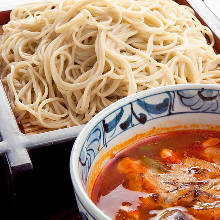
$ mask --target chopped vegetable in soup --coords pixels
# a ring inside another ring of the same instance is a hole
[[[122,220],[122,219],[139,220],[151,219],[168,220],[187,220],[200,219],[209,220],[220,219],[220,132],[214,131],[192,130],[165,133],[150,137],[137,143],[118,153],[105,167],[98,177],[93,188],[92,195],[92,199],[97,206],[113,219]]]

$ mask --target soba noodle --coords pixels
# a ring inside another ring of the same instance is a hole
[[[0,52],[3,66],[2,79],[7,87],[10,101],[14,112],[19,121],[27,117],[32,124],[47,128],[58,128],[86,123],[98,112],[118,99],[145,89],[172,84],[199,83],[211,83],[220,84],[220,55],[216,55],[213,49],[214,41],[211,31],[200,23],[190,8],[185,6],[181,6],[170,0],[62,0],[27,4],[14,9],[11,13],[10,22],[2,27],[4,31],[0,41]]]

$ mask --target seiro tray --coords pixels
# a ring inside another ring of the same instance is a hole
[[[11,169],[12,173],[20,172],[24,170],[32,169],[32,163],[28,153],[28,149],[48,145],[52,145],[59,142],[64,142],[70,140],[74,140],[85,125],[76,126],[54,130],[43,129],[36,126],[31,126],[29,120],[17,121],[13,113],[9,102],[3,86],[0,80],[0,153],[3,154],[5,153],[7,157],[8,163]],[[177,3],[191,6],[195,11],[197,15],[201,22],[209,27],[213,32],[215,39],[215,49],[217,53],[220,53],[220,21],[216,15],[208,8],[202,0],[176,0]],[[9,21],[10,17],[10,11],[8,7],[5,11],[0,11],[0,25],[4,25]],[[0,35],[2,32],[1,27],[0,29]],[[27,0],[30,2],[33,0]]]

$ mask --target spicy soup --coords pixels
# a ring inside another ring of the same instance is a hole
[[[215,131],[195,130],[185,130],[165,133],[149,137],[130,146],[118,153],[104,168],[96,180],[92,193],[91,198],[96,205],[105,213],[113,219],[135,219],[164,219],[220,219],[220,132]]]

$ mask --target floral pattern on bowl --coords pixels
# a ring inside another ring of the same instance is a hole
[[[87,188],[90,183],[89,176],[93,166],[103,152],[107,152],[114,146],[122,142],[147,129],[160,125],[164,126],[170,121],[178,121],[178,123],[183,123],[187,120],[193,123],[197,123],[201,124],[206,123],[216,125],[220,125],[220,86],[216,85],[178,85],[176,86],[168,86],[141,92],[122,99],[108,107],[94,117],[84,128],[76,140],[74,146],[71,157],[70,168],[78,206],[83,219],[90,220],[98,219],[99,220],[109,220],[110,218],[97,208],[93,202],[89,198]]]
[[[189,89],[173,91],[167,91],[163,93],[158,94],[141,98],[129,103],[122,106],[118,109],[108,115],[95,126],[88,136],[84,144],[80,154],[80,164],[82,171],[82,177],[84,184],[86,184],[90,168],[94,160],[99,152],[103,147],[107,147],[108,143],[123,132],[127,130],[140,124],[144,124],[152,120],[176,114],[184,114],[196,112],[197,113],[213,113],[220,114],[220,91],[216,90],[204,89],[202,88],[198,90],[194,89]],[[156,100],[156,103],[151,103],[150,100]]]

